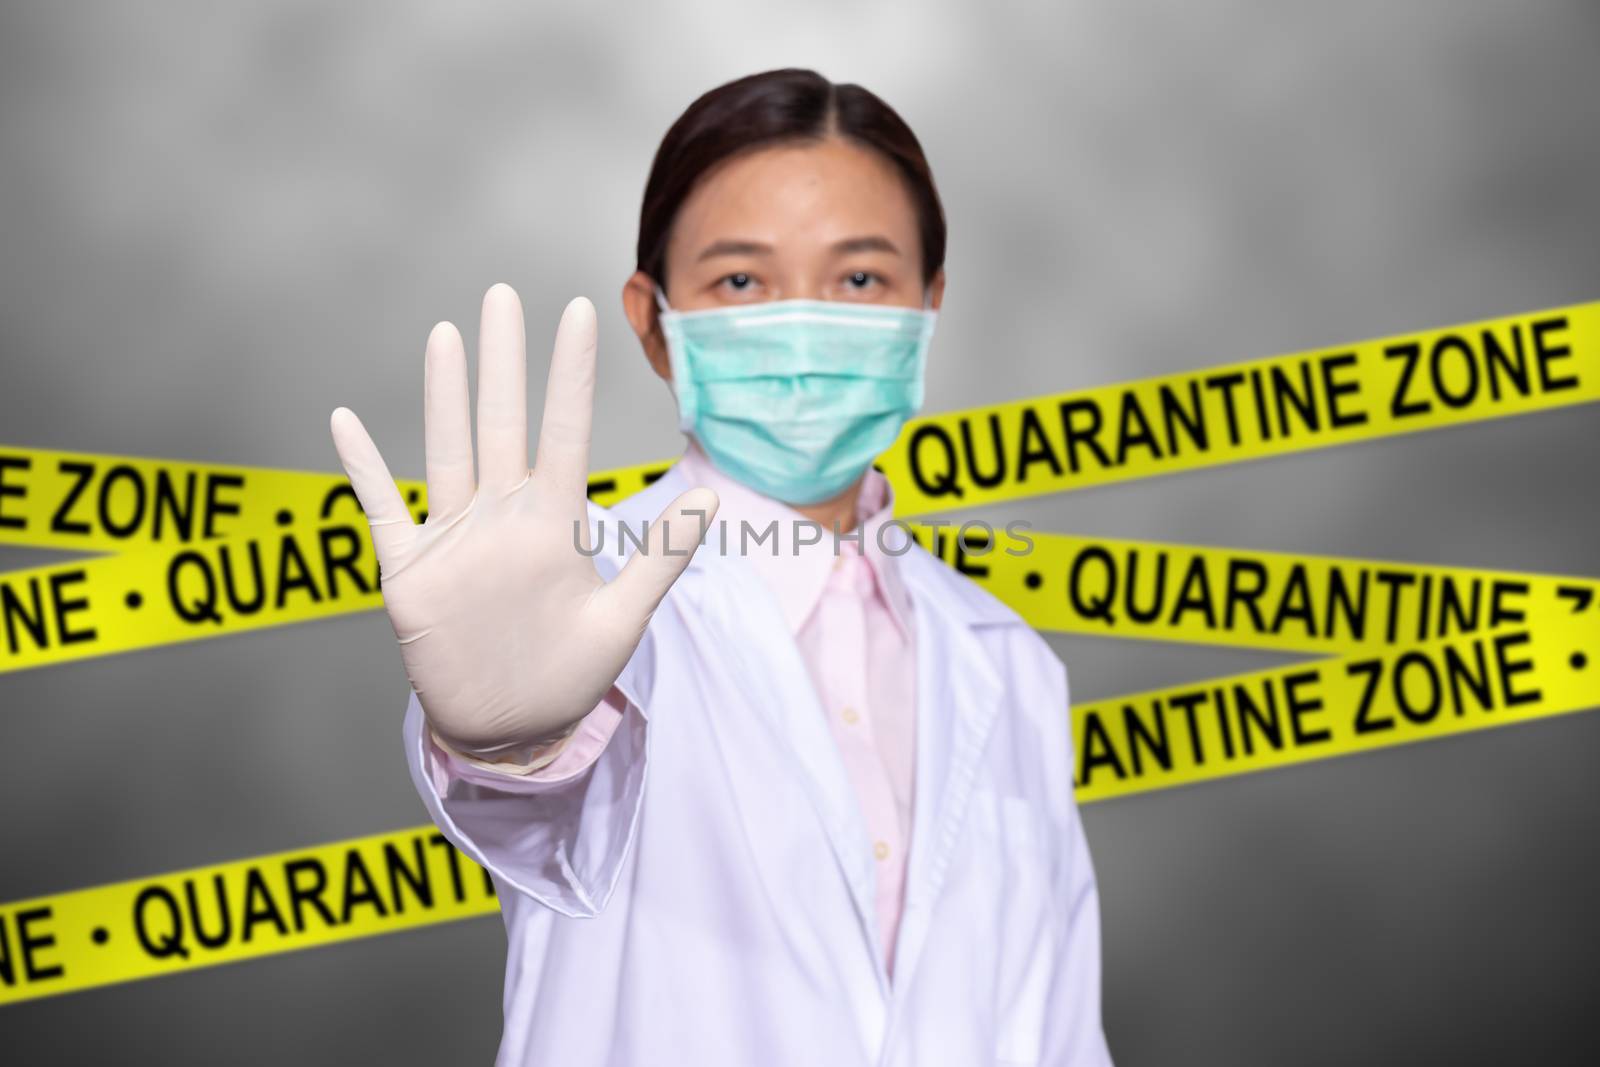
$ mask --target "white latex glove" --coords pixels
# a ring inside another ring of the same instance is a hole
[[[331,429],[336,449],[369,522],[382,577],[382,592],[411,684],[435,733],[457,751],[481,758],[510,753],[565,733],[603,699],[640,642],[655,609],[685,567],[719,500],[710,488],[690,489],[667,507],[649,531],[646,551],[637,551],[610,584],[574,545],[575,522],[589,546],[586,492],[596,358],[596,314],[591,302],[581,296],[567,304],[555,337],[535,466],[528,470],[525,343],[521,302],[511,287],[499,283],[487,292],[482,307],[477,408],[479,464],[474,478],[466,355],[460,334],[449,322],[436,325],[428,339],[425,361],[425,441],[429,515],[415,525],[383,459],[355,413],[342,406],[332,412]],[[670,527],[672,552],[664,552],[665,519]]]

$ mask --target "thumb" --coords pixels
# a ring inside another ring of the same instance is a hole
[[[603,610],[635,623],[642,629],[670,588],[687,566],[719,506],[719,500],[713,490],[701,487],[685,492],[666,507],[648,530],[643,547],[636,550],[615,579],[596,592],[595,600],[603,603]]]

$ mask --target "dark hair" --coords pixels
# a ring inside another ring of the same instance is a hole
[[[710,90],[694,101],[667,131],[655,155],[644,193],[637,248],[637,268],[665,287],[665,256],[671,226],[682,204],[701,176],[716,164],[741,151],[788,141],[820,140],[834,133],[881,152],[899,168],[913,199],[920,232],[924,284],[944,265],[947,226],[929,166],[917,138],[897,113],[876,95],[855,84],[834,84],[811,69],[785,68],[749,75]]]

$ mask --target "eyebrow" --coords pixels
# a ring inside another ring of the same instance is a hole
[[[836,242],[833,247],[834,251],[841,253],[849,253],[871,251],[880,251],[900,256],[900,251],[887,237],[880,235],[870,235],[850,238]]]
[[[720,239],[705,247],[696,259],[702,261],[719,256],[736,255],[763,255],[772,253],[773,247],[766,243],[749,240],[733,239]],[[868,235],[843,239],[833,244],[832,249],[835,253],[846,253],[877,251],[900,255],[900,251],[887,237],[880,235]]]
[[[753,255],[770,254],[773,250],[771,245],[755,241],[728,239],[720,239],[711,243],[698,255],[697,262],[718,256],[735,255]]]

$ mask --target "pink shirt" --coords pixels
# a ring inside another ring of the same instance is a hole
[[[901,911],[911,830],[915,740],[915,646],[911,602],[898,573],[896,553],[902,551],[908,534],[885,524],[892,517],[893,495],[886,479],[875,469],[866,474],[857,503],[861,536],[838,539],[786,505],[739,484],[715,468],[693,442],[679,462],[691,485],[711,487],[719,496],[720,506],[701,550],[744,555],[777,598],[816,688],[820,714],[825,715],[860,804],[873,850],[877,880],[876,905],[886,966],[892,974],[894,945]],[[450,775],[493,786],[517,777],[548,783],[578,776],[597,760],[622,717],[622,706],[608,699],[583,719],[552,762],[528,775],[515,776],[463,758],[434,742],[435,755]]]

